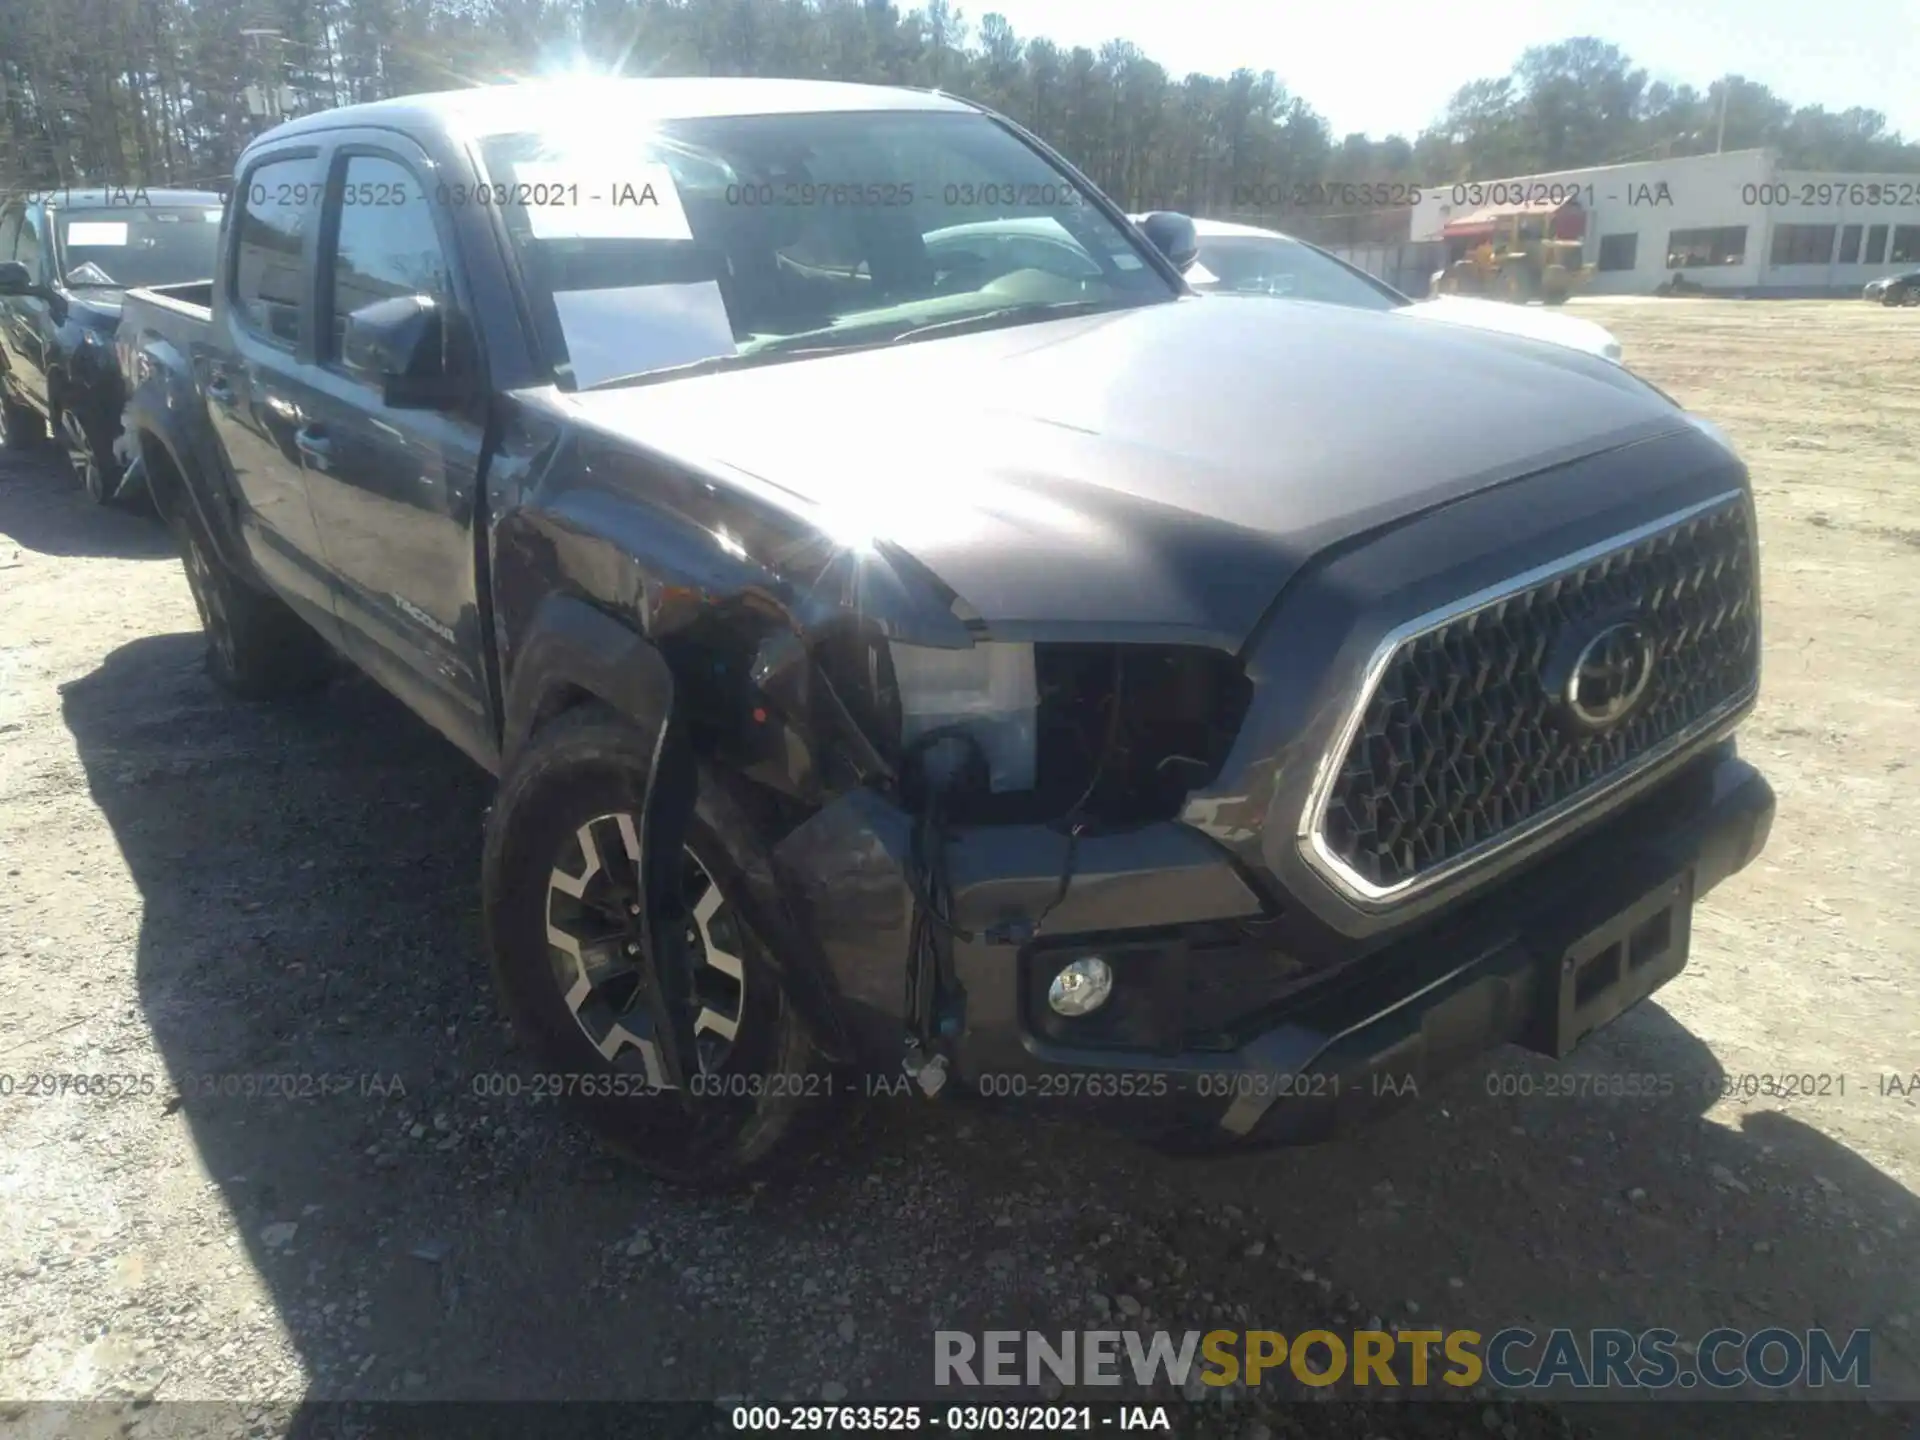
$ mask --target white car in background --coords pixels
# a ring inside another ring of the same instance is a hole
[[[1444,296],[1418,302],[1314,245],[1277,232],[1229,222],[1195,219],[1193,223],[1199,244],[1198,260],[1184,272],[1188,283],[1202,292],[1268,295],[1381,310],[1396,310],[1411,318],[1519,336],[1590,353],[1620,365],[1623,351],[1617,339],[1605,327],[1560,311],[1467,297]]]

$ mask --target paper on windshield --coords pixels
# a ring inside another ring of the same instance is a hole
[[[593,171],[578,163],[543,162],[515,165],[515,195],[527,197],[526,211],[533,236],[540,239],[636,239],[687,240],[692,235],[676,183],[666,165],[658,163],[622,166],[610,171]]]
[[[576,387],[586,387],[608,379],[737,353],[732,327],[717,281],[558,292],[554,297]]]
[[[128,245],[129,225],[125,222],[87,222],[73,221],[66,228],[66,244],[71,247],[124,247]]]

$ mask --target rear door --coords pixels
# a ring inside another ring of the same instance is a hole
[[[250,162],[233,203],[234,237],[219,280],[212,342],[195,361],[196,374],[241,500],[240,527],[256,567],[275,589],[327,634],[333,635],[335,612],[318,533],[306,496],[304,470],[295,439],[304,422],[298,403],[300,369],[313,353],[312,263],[324,184],[324,159],[312,143],[302,147],[276,147]]]
[[[485,764],[496,747],[482,663],[483,646],[477,601],[475,515],[486,430],[486,383],[469,300],[447,211],[433,202],[435,171],[427,154],[389,131],[344,132],[332,153],[317,265],[315,354],[295,398],[303,422],[294,439],[331,572],[346,644],[363,667]],[[466,399],[443,408],[392,407],[386,403],[382,378],[349,365],[343,345],[351,316],[369,306],[407,297],[425,297],[440,311],[444,332],[440,367],[462,379]]]

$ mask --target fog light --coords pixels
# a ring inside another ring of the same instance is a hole
[[[1071,961],[1059,971],[1050,984],[1048,993],[1049,1007],[1062,1016],[1075,1017],[1087,1015],[1105,1003],[1111,994],[1113,979],[1112,971],[1105,961],[1097,957],[1087,957]]]

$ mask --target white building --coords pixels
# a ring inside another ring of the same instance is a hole
[[[1500,212],[1523,208],[1537,215],[1569,202],[1551,223],[1583,230],[1583,260],[1596,266],[1588,293],[1647,294],[1675,271],[1711,289],[1772,295],[1853,293],[1877,276],[1920,268],[1920,174],[1835,174],[1784,170],[1771,150],[1746,150],[1715,155],[1640,162],[1426,188],[1412,214],[1411,241],[1440,241]]]

